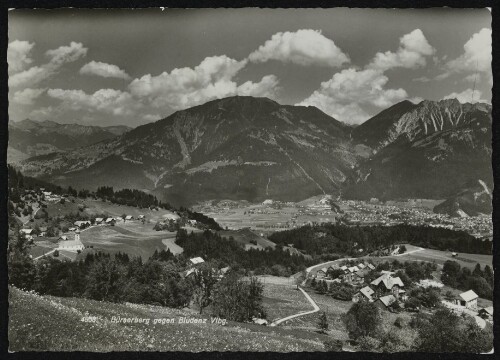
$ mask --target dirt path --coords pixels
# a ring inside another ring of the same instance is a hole
[[[286,318],[279,319],[270,324],[270,326],[275,326],[280,324],[281,323],[294,318],[298,317],[315,313],[319,311],[320,310],[319,308],[312,298],[308,295],[306,291],[304,291],[300,286],[299,289],[304,295],[314,308],[313,310],[299,313],[285,317]]]

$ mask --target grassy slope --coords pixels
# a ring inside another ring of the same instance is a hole
[[[199,317],[190,310],[179,310],[154,306],[130,304],[116,304],[76,298],[60,298],[49,296],[40,296],[24,292],[10,287],[9,300],[9,351],[97,351],[101,352],[114,351],[273,351],[281,352],[298,351],[320,351],[324,348],[318,338],[302,337],[295,332],[277,328],[269,328],[252,325],[231,323],[225,326],[210,324],[148,324],[115,324],[110,321],[112,316],[147,318],[169,318],[183,316]],[[81,322],[81,318],[88,312],[89,316],[100,316],[96,323]]]

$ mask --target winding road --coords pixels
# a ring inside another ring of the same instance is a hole
[[[318,306],[305,290],[303,290],[300,286],[299,289],[304,295],[311,304],[313,306],[313,310],[304,312],[302,312],[292,315],[276,320],[269,325],[271,326],[275,326],[280,324],[281,323],[294,318],[315,313],[319,311],[319,307]]]

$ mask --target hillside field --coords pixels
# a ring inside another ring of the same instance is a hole
[[[194,311],[187,309],[174,309],[154,306],[131,304],[117,304],[77,298],[61,298],[50,296],[41,296],[9,287],[9,351],[89,351],[98,352],[121,351],[185,351],[189,352],[212,351],[270,351],[274,352],[323,351],[322,336],[278,328],[272,328],[256,325],[230,322],[225,325],[212,323],[209,317],[206,324],[179,324],[179,318],[186,317],[198,319],[202,318]],[[149,319],[150,323],[140,322],[127,324],[112,322],[112,316],[126,318]],[[153,323],[155,319],[174,319],[172,324]],[[85,317],[96,322],[82,322]]]

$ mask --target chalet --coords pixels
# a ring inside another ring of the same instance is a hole
[[[145,215],[139,215],[138,218],[140,220],[145,219]]]
[[[115,224],[116,222],[116,220],[115,219],[110,217],[111,218],[107,218],[105,221],[105,223],[111,225],[111,224]]]
[[[352,301],[355,302],[365,301],[372,302],[374,301],[373,297],[372,297],[375,291],[368,286],[366,286],[361,289],[353,296]]]
[[[95,218],[95,224],[101,224],[104,220],[105,219],[98,217],[100,218]]]
[[[482,318],[488,320],[493,320],[493,306],[491,306],[489,307],[480,309],[478,312],[478,315]]]
[[[362,263],[360,263],[357,265],[360,270],[365,269],[366,266]]]
[[[469,290],[465,292],[460,294],[459,295],[455,300],[455,304],[462,306],[466,308],[473,309],[477,308],[477,302],[478,296],[473,290]]]
[[[343,272],[344,270],[344,273],[348,273],[349,271],[347,267],[348,266],[343,265],[345,266],[341,266],[340,268]]]
[[[381,297],[375,302],[377,306],[382,309],[386,309],[394,303],[396,302],[396,298],[394,295],[390,294],[391,295],[388,295]]]
[[[196,258],[191,258],[190,261],[193,265],[196,265],[204,262],[204,259],[200,257],[194,257]]]
[[[124,220],[126,221],[130,221],[133,220],[133,216],[132,215],[129,215],[125,216]]]
[[[451,253],[452,257],[456,257],[459,255],[455,252],[453,252]]]

